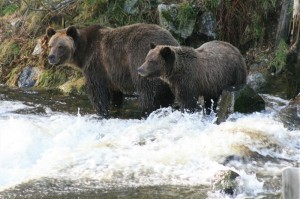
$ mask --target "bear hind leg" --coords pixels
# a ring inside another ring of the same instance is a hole
[[[210,114],[212,110],[215,112],[216,112],[217,105],[219,97],[209,98],[211,97],[204,97],[204,104],[205,112],[207,115],[211,115]]]
[[[162,107],[166,107],[171,106],[174,102],[175,97],[170,88],[167,84],[163,84],[157,89],[156,90],[154,98],[154,108],[157,109]]]
[[[115,90],[111,91],[111,101],[112,105],[117,107],[121,107],[122,103],[123,103],[123,99],[124,97],[122,92],[118,90]]]
[[[197,107],[197,103],[198,97],[194,96],[190,96],[189,93],[192,93],[186,89],[181,89],[184,91],[188,91],[186,92],[179,92],[177,97],[178,103],[179,101],[181,111],[186,111],[186,110],[191,112],[195,112]]]

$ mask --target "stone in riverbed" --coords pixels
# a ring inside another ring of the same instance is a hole
[[[295,167],[293,168],[285,168],[282,172],[282,191],[283,199],[299,199],[300,197],[300,168],[295,168]]]
[[[235,193],[239,183],[239,174],[231,170],[221,170],[215,174],[213,180],[212,178],[211,188],[213,192],[217,192],[218,191],[227,194],[232,195]]]
[[[29,88],[34,86],[37,80],[40,73],[40,69],[38,67],[34,67],[26,66],[22,71],[20,75],[17,84],[18,82],[18,87],[25,88]]]
[[[237,87],[233,87],[223,90],[221,97],[221,101],[219,107],[217,122],[218,125],[222,122],[226,121],[226,120],[229,116],[231,114],[235,112],[244,113],[248,113],[259,112],[263,110],[265,110],[265,103],[262,97],[257,94],[249,85],[245,85]]]
[[[280,111],[279,115],[282,122],[283,122],[285,126],[292,130],[296,129],[300,129],[300,94],[298,94],[295,98],[291,100],[287,106]]]

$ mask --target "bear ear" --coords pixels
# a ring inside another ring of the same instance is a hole
[[[49,27],[48,29],[47,27],[46,34],[48,38],[49,38],[53,36],[56,32],[53,28]]]
[[[152,42],[150,44],[150,48],[153,49],[156,47],[156,44]]]
[[[169,59],[173,57],[174,57],[174,53],[170,47],[163,47],[160,51],[160,53],[165,60]]]
[[[175,52],[169,47],[163,47],[160,51],[161,56],[162,56],[165,61],[166,73],[168,76],[172,73],[175,60]]]
[[[78,32],[76,28],[74,26],[70,26],[70,28],[69,26],[66,32],[66,34],[74,39],[74,41],[77,40],[78,36]]]

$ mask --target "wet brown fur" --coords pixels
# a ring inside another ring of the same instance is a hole
[[[65,37],[69,37],[73,40],[75,49],[73,55],[63,63],[58,63],[71,65],[81,69],[86,78],[87,89],[90,100],[100,115],[107,115],[109,103],[112,100],[114,104],[121,105],[123,98],[123,94],[137,92],[142,109],[146,112],[150,112],[162,106],[167,106],[173,102],[174,97],[168,85],[158,78],[153,79],[149,79],[138,76],[137,69],[144,61],[147,54],[150,48],[148,43],[153,42],[160,44],[177,46],[178,43],[169,32],[156,25],[142,24],[135,24],[117,28],[106,28],[99,26],[92,26],[81,29],[71,29],[68,34],[68,29],[55,34],[60,34],[59,38],[65,38],[62,40],[69,42]],[[72,47],[70,47],[70,52],[72,52]],[[53,36],[49,33],[49,37]],[[49,44],[51,46],[51,38]]]
[[[160,45],[156,46],[154,49],[150,50],[146,58],[146,62],[138,69],[141,75],[146,76],[159,77],[170,85],[174,93],[177,100],[180,104],[182,109],[187,109],[194,110],[199,96],[203,96],[205,101],[205,108],[207,109],[207,113],[210,113],[211,103],[212,99],[214,102],[214,109],[215,111],[218,99],[223,89],[229,86],[236,86],[247,83],[246,82],[247,71],[245,62],[239,50],[230,44],[222,41],[213,41],[204,44],[197,49],[186,47],[176,47]],[[168,48],[171,50],[168,54],[162,56],[162,52]]]

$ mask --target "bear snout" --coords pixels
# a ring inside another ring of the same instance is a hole
[[[144,66],[139,67],[137,70],[139,75],[145,77],[147,74],[143,67]]]
[[[48,58],[49,63],[51,64],[55,64],[55,59],[56,61],[55,56],[56,55],[49,55]]]

